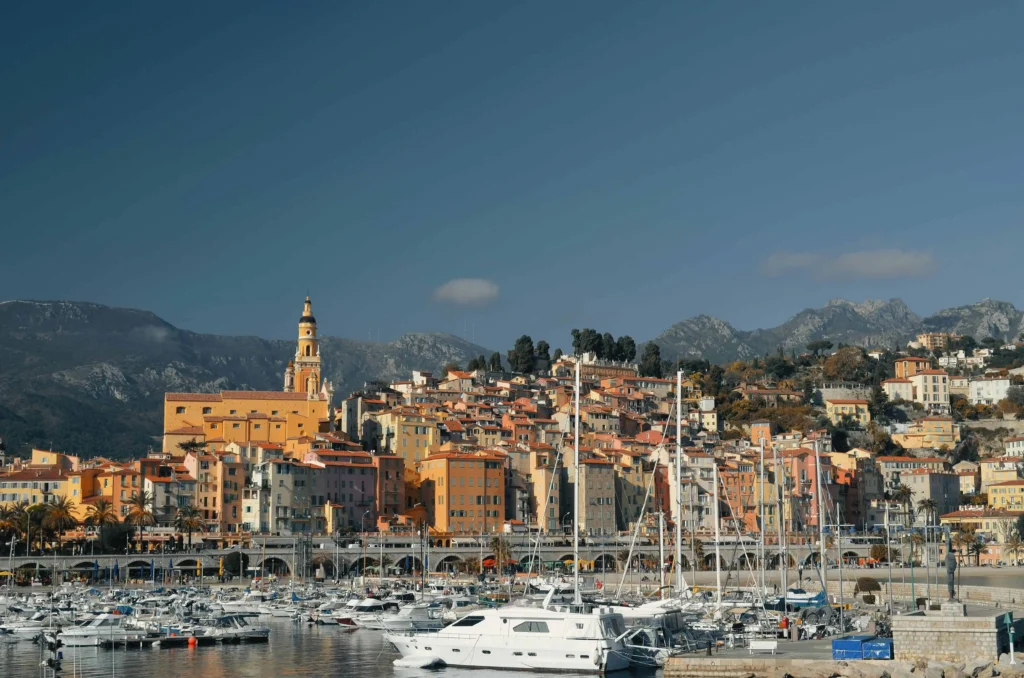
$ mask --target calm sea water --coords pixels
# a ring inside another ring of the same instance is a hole
[[[402,678],[429,674],[437,678],[496,678],[509,672],[459,669],[442,669],[438,671],[395,669],[392,663],[398,655],[383,639],[380,632],[366,629],[347,632],[334,627],[310,626],[283,620],[260,622],[273,628],[268,644],[236,645],[173,649],[149,648],[115,652],[92,648],[63,648],[64,656],[62,678],[81,676],[89,678],[109,677],[140,678],[239,678],[307,676],[340,676],[346,678]],[[0,643],[0,677],[25,678],[41,676],[39,648],[33,642]],[[647,671],[636,676],[661,676]]]

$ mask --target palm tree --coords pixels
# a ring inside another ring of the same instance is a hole
[[[189,441],[180,443],[176,446],[187,455],[188,453],[201,454],[205,449],[208,443],[204,442],[199,442],[194,438]]]
[[[913,489],[902,483],[892,495],[893,500],[905,506],[905,527],[909,527],[909,521],[913,503]]]
[[[111,502],[105,499],[100,499],[88,507],[87,515],[84,522],[87,525],[95,527],[101,527],[108,525],[118,524],[120,520]]]
[[[926,498],[921,500],[917,503],[918,513],[926,513],[927,524],[930,525],[934,524],[934,514],[938,507],[937,502],[931,498]]]
[[[616,555],[616,559],[622,568],[625,569],[630,560],[630,551],[625,549],[619,550]]]
[[[144,536],[144,530],[146,526],[150,526],[155,524],[155,518],[151,507],[153,500],[152,496],[148,491],[143,491],[134,495],[127,503],[129,509],[126,522],[140,528],[139,547],[140,552],[143,548]]]
[[[466,573],[478,573],[480,570],[480,560],[476,557],[470,557],[465,560],[463,565]]]
[[[179,531],[187,532],[189,551],[192,547],[192,534],[196,531],[203,531],[206,524],[200,510],[196,506],[188,505],[178,509],[175,516],[174,523],[174,527]]]
[[[59,547],[62,541],[63,533],[78,526],[79,522],[75,515],[75,503],[67,497],[57,497],[48,504],[43,521],[43,526],[53,531],[57,537]]]
[[[705,555],[703,542],[695,537],[691,536],[692,550],[692,554],[695,560],[694,567],[697,569],[704,569],[703,565],[704,563],[704,555]]]
[[[499,573],[503,572],[512,556],[512,551],[511,546],[507,539],[501,536],[495,536],[490,541],[489,546],[490,550],[494,553],[496,562],[496,571]]]
[[[1003,551],[1011,556],[1013,560],[1012,564],[1015,565],[1018,561],[1018,556],[1021,551],[1024,551],[1024,541],[1018,534],[1012,534],[1004,541]]]
[[[976,543],[977,536],[974,528],[969,526],[962,526],[953,539],[953,543],[961,555],[962,558],[967,555],[971,544]]]
[[[968,553],[974,556],[976,561],[976,566],[980,566],[980,556],[989,552],[988,546],[979,536],[972,542],[968,546]]]

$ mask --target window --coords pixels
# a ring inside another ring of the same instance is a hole
[[[234,423],[232,426],[233,429],[238,429],[240,428],[240,424],[238,423]]]
[[[469,615],[451,625],[451,626],[456,627],[464,627],[473,626],[480,623],[484,620],[484,616],[475,616]]]
[[[238,412],[234,409],[231,409],[229,412],[230,415],[234,415]]]
[[[513,627],[513,630],[517,632],[540,633],[548,633],[548,627],[545,622],[537,621],[525,621]]]
[[[206,415],[212,414],[212,408],[210,407],[204,407],[202,408],[202,412],[205,416]]]
[[[177,408],[176,406],[176,414],[184,414],[186,409],[186,408],[182,406],[178,406]]]

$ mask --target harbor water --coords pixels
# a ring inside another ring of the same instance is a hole
[[[384,640],[380,631],[365,629],[346,631],[336,626],[319,626],[285,620],[272,619],[259,622],[272,628],[269,642],[262,644],[216,645],[192,648],[159,649],[155,648],[106,650],[92,647],[64,648],[62,678],[81,676],[85,678],[213,678],[279,678],[315,676],[338,676],[342,678],[402,678],[431,674],[438,677],[491,678],[509,674],[503,671],[444,668],[436,671],[396,669],[391,662],[399,656]],[[0,641],[0,678],[28,678],[41,675],[39,646],[27,641],[6,642]],[[657,676],[654,671],[639,671],[620,675]]]

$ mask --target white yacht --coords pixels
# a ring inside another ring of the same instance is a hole
[[[436,632],[421,632],[404,635],[387,631],[384,636],[397,649],[404,659],[436,664],[440,661],[446,665],[467,668],[488,668],[512,670],[559,671],[603,673],[627,669],[630,663],[630,655],[622,640],[626,632],[622,616],[605,610],[574,606],[556,609],[507,606],[499,609],[483,610],[471,614]]]
[[[145,630],[134,628],[129,624],[130,618],[122,615],[100,614],[85,624],[61,630],[59,637],[65,646],[96,646],[106,642],[118,643],[141,640],[146,636]]]
[[[373,598],[367,598],[355,606],[351,619],[359,628],[378,629],[383,629],[385,620],[395,616],[399,611],[400,607],[397,603]]]
[[[443,628],[445,624],[444,609],[436,603],[419,603],[402,608],[397,614],[382,620],[383,629],[390,632],[405,633],[423,631],[437,631]]]

